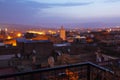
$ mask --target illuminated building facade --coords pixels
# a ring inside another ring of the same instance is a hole
[[[61,26],[60,33],[60,39],[61,37],[63,41],[64,40],[65,42],[66,38],[66,32],[63,26]]]

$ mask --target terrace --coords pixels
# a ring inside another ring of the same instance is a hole
[[[97,65],[90,62],[83,62],[85,63],[81,63],[75,64],[67,65],[51,68],[45,68],[31,71],[23,72],[16,73],[12,74],[8,74],[0,75],[0,80],[114,80],[112,79],[116,80],[120,80],[120,76],[115,73],[115,72],[103,67]]]

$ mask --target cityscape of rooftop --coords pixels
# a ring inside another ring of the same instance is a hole
[[[0,0],[0,80],[120,80],[120,8],[120,0]]]

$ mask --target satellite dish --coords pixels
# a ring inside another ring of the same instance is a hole
[[[54,57],[50,56],[48,59],[48,63],[50,67],[54,67],[54,63],[55,63]]]
[[[33,54],[36,54],[36,50],[33,49],[32,53],[33,51]]]

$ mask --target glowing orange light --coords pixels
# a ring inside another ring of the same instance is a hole
[[[7,39],[12,39],[12,37],[10,36],[8,36]]]
[[[23,35],[20,33],[18,33],[17,36],[20,37]]]
[[[17,43],[15,42],[12,43],[13,46],[17,46]]]
[[[6,41],[4,41],[4,44],[9,44],[13,46],[17,46],[17,44],[16,40],[10,39],[12,40]]]
[[[56,32],[51,30],[47,31],[51,34],[56,34]]]
[[[28,31],[26,32],[33,33],[43,35],[45,35],[45,32],[41,32],[35,31]]]

